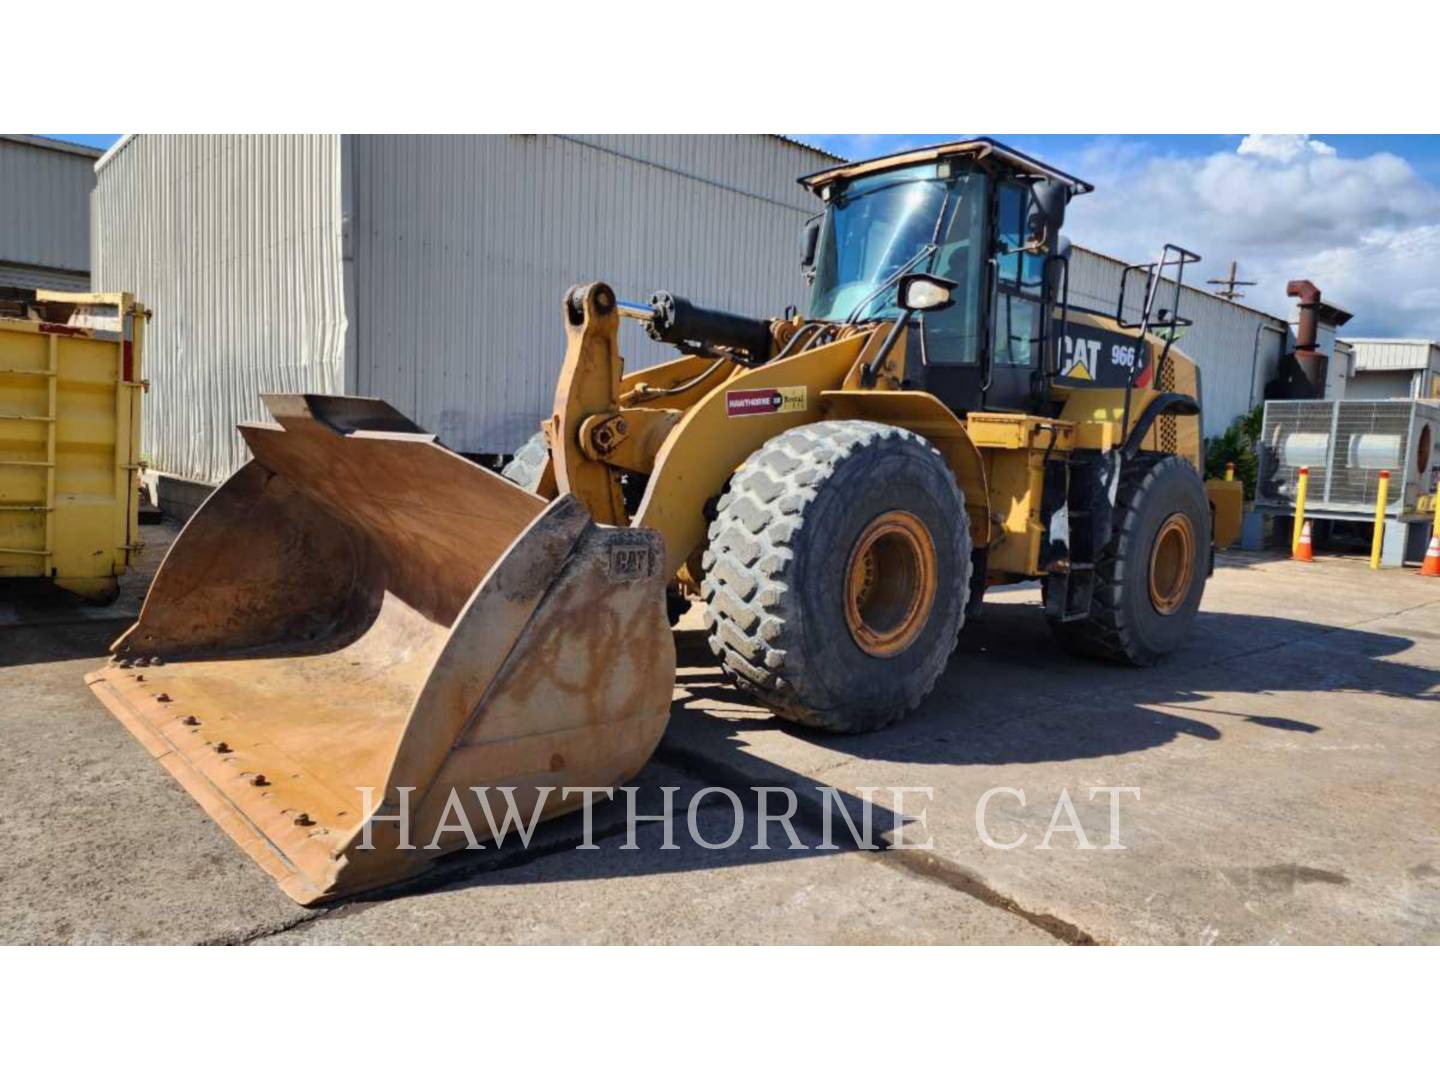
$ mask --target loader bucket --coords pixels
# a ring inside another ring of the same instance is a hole
[[[445,448],[381,401],[304,395],[265,398],[276,422],[241,426],[254,458],[212,495],[181,532],[152,585],[138,620],[114,645],[110,664],[87,678],[94,692],[242,848],[300,903],[314,903],[408,877],[457,846],[494,844],[483,801],[497,824],[513,809],[527,825],[582,805],[580,788],[613,787],[640,771],[660,738],[671,702],[675,655],[665,611],[662,539],[655,531],[598,526],[572,496],[546,502]]]

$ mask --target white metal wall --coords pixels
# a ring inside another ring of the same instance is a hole
[[[1372,339],[1346,339],[1354,350],[1356,371],[1409,370],[1428,368],[1440,370],[1440,347],[1429,341]]]
[[[509,452],[530,435],[550,409],[565,346],[560,299],[572,284],[605,279],[623,299],[643,300],[662,287],[706,305],[764,317],[804,301],[804,282],[798,267],[800,226],[816,208],[795,178],[835,163],[834,158],[769,136],[346,136],[345,145],[352,198],[354,351],[351,385],[357,393],[383,397],[455,448],[468,452]],[[628,323],[622,330],[622,346],[631,369],[676,355]]]
[[[1285,320],[1183,285],[1179,313],[1195,322],[1175,346],[1195,362],[1201,371],[1205,437],[1218,436],[1240,415],[1263,400],[1265,381],[1274,377],[1279,361],[1287,347],[1288,326]],[[1123,262],[1077,246],[1072,249],[1070,272],[1070,302],[1114,315],[1124,266]],[[1127,309],[1138,312],[1144,278],[1133,274],[1127,288]],[[1158,306],[1169,306],[1175,291],[1172,284],[1163,288]]]
[[[50,288],[52,284],[83,285],[90,268],[89,229],[89,197],[95,183],[94,154],[44,145],[46,140],[26,141],[22,138],[0,136],[0,264],[18,264],[51,272],[70,271],[70,275],[21,274],[22,267],[12,266],[4,269],[4,283]]]
[[[339,136],[141,136],[134,136],[100,164],[93,202],[94,279],[97,290],[131,290],[155,312],[147,337],[147,371],[152,387],[144,402],[143,454],[154,468],[190,479],[218,483],[247,460],[245,448],[234,428],[239,421],[266,418],[259,395],[268,392],[343,392],[345,315],[343,287]]]

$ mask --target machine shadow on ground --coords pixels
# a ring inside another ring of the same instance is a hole
[[[134,618],[105,619],[83,613],[67,621],[68,606],[49,605],[45,610],[50,620],[13,626],[0,624],[0,669],[25,665],[54,663],[93,657],[96,668],[105,664],[110,644],[126,630]]]
[[[781,722],[730,686],[710,660],[700,634],[685,644],[678,683],[690,696],[672,712],[672,727],[686,724],[689,742],[702,741],[708,756],[721,756],[748,733],[772,730],[855,759],[934,765],[1033,764],[1115,756],[1148,750],[1184,736],[1212,742],[1222,738],[1221,729],[1202,720],[1161,711],[1166,708],[1236,720],[1292,734],[1317,734],[1324,728],[1301,717],[1232,712],[1207,707],[1216,694],[1261,695],[1300,692],[1355,693],[1440,702],[1440,676],[1432,669],[1392,658],[1414,645],[1410,637],[1327,626],[1273,616],[1201,612],[1190,644],[1154,669],[1139,669],[1069,657],[1053,641],[1036,602],[989,605],[983,619],[965,629],[948,669],[925,704],[902,722],[877,733],[847,737],[827,736]]]

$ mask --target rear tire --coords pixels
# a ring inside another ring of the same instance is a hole
[[[919,705],[933,687],[953,651],[964,616],[971,573],[971,541],[964,501],[946,461],[930,443],[910,431],[869,421],[851,420],[809,424],[771,438],[739,468],[719,501],[703,563],[709,645],[732,680],[781,717],[830,732],[855,733],[879,729]]]
[[[1138,458],[1124,469],[1117,497],[1113,535],[1096,566],[1096,580],[1089,618],[1071,622],[1049,621],[1058,642],[1077,655],[1149,667],[1179,647],[1189,634],[1203,595],[1209,563],[1210,513],[1204,486],[1194,468],[1182,457],[1148,454]]]

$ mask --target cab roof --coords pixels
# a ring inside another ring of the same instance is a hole
[[[1044,177],[1066,185],[1073,196],[1094,191],[1093,185],[992,139],[986,138],[972,138],[961,141],[939,144],[863,161],[840,165],[802,177],[798,182],[813,192],[837,181],[845,181],[907,165],[919,164],[944,158],[967,157],[977,161],[993,157],[1020,172]]]

